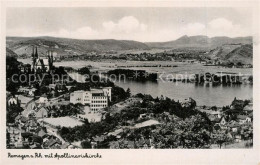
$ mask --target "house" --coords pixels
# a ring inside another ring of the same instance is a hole
[[[243,111],[247,114],[251,113],[252,111],[253,113],[253,105],[254,104],[250,103],[244,107]]]
[[[238,132],[238,128],[239,129],[241,125],[236,121],[233,120],[229,122],[227,126],[228,126],[233,133],[234,133]]]
[[[187,108],[195,108],[196,104],[196,101],[190,97],[189,98],[182,101],[181,102],[181,106]]]
[[[217,124],[217,126],[220,122],[220,118],[217,117],[217,116],[209,114],[208,117],[211,122]]]
[[[46,94],[42,95],[39,99],[39,103],[44,103],[48,102],[47,95]]]
[[[69,149],[69,145],[70,146],[72,145],[68,142],[63,143],[60,147],[62,149]]]
[[[36,130],[36,133],[39,137],[44,138],[48,136],[47,130],[46,127],[41,127],[40,129]]]
[[[231,139],[233,138],[232,134],[229,132],[228,131],[227,136],[230,140]]]
[[[208,115],[211,115],[217,118],[221,118],[222,116],[222,112],[218,111],[211,110],[199,109],[199,111],[204,112]]]
[[[8,128],[8,133],[10,133],[10,140],[12,143],[16,142],[22,138],[20,130],[16,129],[18,128],[12,127],[9,129]]]
[[[30,97],[34,96],[34,94],[36,90],[36,88],[28,87],[20,87],[18,90],[18,92],[26,96],[30,96]]]
[[[237,132],[238,131],[238,127],[234,126],[230,129],[232,129],[232,132]]]
[[[219,118],[214,115],[209,115],[208,117],[211,122],[217,124],[215,125],[223,126],[227,124],[227,121],[223,115],[221,118]]]
[[[109,143],[110,149],[119,149],[120,147],[119,142],[117,141],[113,141]]]
[[[11,105],[17,105],[18,101],[17,98],[16,98],[12,96],[11,96],[8,101],[8,105],[10,106]]]
[[[93,140],[96,142],[103,142],[106,138],[106,136],[102,135],[100,136],[93,137]]]
[[[18,115],[15,119],[15,123],[21,124],[24,125],[29,119],[27,117],[20,115]]]
[[[227,121],[224,116],[222,118],[221,116],[220,122],[219,120],[220,125],[226,125]]]
[[[17,99],[19,102],[21,107],[24,108],[25,108],[25,107],[29,101],[30,102],[32,99],[33,101],[33,98],[24,96],[22,95],[16,95]]]
[[[199,62],[203,65],[207,64],[207,61],[202,60]]]
[[[34,119],[29,119],[31,120],[27,120],[26,124],[23,126],[25,127],[27,132],[35,132],[37,130],[38,126],[37,121]]]
[[[51,148],[55,149],[56,148],[60,148],[61,144],[61,142],[59,140],[52,138],[46,141],[45,142],[44,144],[45,148]]]
[[[22,149],[24,146],[22,141],[19,141],[15,143],[15,147],[18,148]]]
[[[241,136],[240,134],[237,134],[234,136],[235,142],[241,142],[242,137]]]
[[[254,66],[251,64],[245,64],[244,63],[243,68],[252,68]]]
[[[68,91],[67,86],[66,88],[65,84],[62,84],[58,83],[57,85],[56,83],[55,91],[56,89],[59,93],[63,92]]]
[[[49,84],[49,86],[48,86],[50,90],[56,90],[58,92],[63,92],[68,90],[68,88],[64,85],[66,84],[60,83],[56,83],[54,84]]]
[[[148,115],[146,114],[140,114],[139,117],[139,119],[143,119],[148,117]]]
[[[245,115],[239,115],[238,114],[237,119],[240,124],[251,123],[252,121],[250,117]]]
[[[44,107],[42,105],[42,107],[35,110],[35,117],[38,118],[44,118],[48,117],[48,110]]]
[[[27,117],[32,116],[30,117],[43,118],[48,117],[48,111],[46,107],[45,108],[44,103],[38,103],[33,100],[30,101],[30,103],[29,101],[25,107],[24,111],[22,113],[23,116]]]
[[[48,88],[51,90],[52,88],[54,90],[56,86],[56,84],[49,84]]]

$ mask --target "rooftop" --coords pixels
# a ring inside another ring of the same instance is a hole
[[[24,96],[22,95],[17,95],[18,100],[20,100],[22,104],[25,104],[32,100],[34,98]]]
[[[244,115],[239,115],[238,114],[237,119],[245,120],[248,116]]]

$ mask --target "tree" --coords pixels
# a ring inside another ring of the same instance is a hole
[[[7,114],[6,112],[7,117],[6,120],[7,118],[7,123],[13,123],[15,122],[15,118],[24,110],[18,105],[11,105],[7,107]]]
[[[249,76],[248,80],[252,85],[253,83],[253,76],[251,76],[253,75]]]
[[[83,67],[84,68],[80,68],[78,71],[79,74],[87,75],[85,74],[90,75],[90,71],[88,67]]]
[[[81,143],[82,148],[87,149],[88,149],[92,148],[91,143],[87,140],[83,141]]]
[[[9,134],[8,130],[6,130],[6,144],[9,144],[10,140],[10,132]]]
[[[125,100],[127,98],[127,94],[125,90],[124,89],[120,87],[115,86],[111,88],[113,89],[111,91],[112,95],[112,102],[115,103],[120,102],[118,101]]]
[[[131,91],[129,87],[126,92],[127,97],[130,97],[131,95]]]
[[[222,145],[227,142],[227,140],[228,138],[226,133],[222,132],[218,132],[220,131],[216,132],[216,134],[214,134],[214,139],[215,141],[219,146],[221,150]]]
[[[84,119],[84,124],[86,125],[90,124],[89,123],[88,119]]]

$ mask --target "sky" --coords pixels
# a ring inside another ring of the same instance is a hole
[[[192,36],[197,35],[205,35],[211,37],[219,36],[238,37],[248,36],[252,35],[252,10],[249,8],[202,8],[195,7],[191,8],[128,8],[115,7],[111,8],[85,8],[37,8],[8,8],[6,16],[6,30],[7,36],[24,36],[28,37],[41,36],[48,36],[69,38],[82,39],[111,39],[132,40],[144,42],[161,42],[174,40],[184,35]]]

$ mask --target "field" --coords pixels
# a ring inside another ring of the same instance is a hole
[[[54,126],[67,127],[73,127],[83,125],[83,122],[81,122],[77,120],[70,117],[60,117],[56,118],[51,118],[39,119]]]

